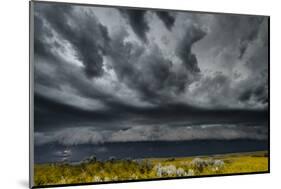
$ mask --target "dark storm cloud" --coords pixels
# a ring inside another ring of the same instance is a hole
[[[170,15],[172,14],[167,11],[156,11],[157,16],[160,18],[167,28],[167,29],[171,30],[172,26],[173,27],[175,20],[174,16]]]
[[[143,100],[152,102],[158,104],[166,103],[173,95],[183,92],[186,86],[191,83],[198,72],[200,71],[197,64],[196,56],[191,52],[191,48],[194,43],[204,37],[205,33],[198,28],[191,27],[187,29],[185,37],[179,44],[178,53],[183,62],[180,65],[181,69],[174,71],[173,62],[165,57],[159,47],[155,45],[150,46],[148,49],[135,43],[125,42],[125,39],[127,35],[125,31],[120,31],[120,33],[114,37],[109,55],[115,71],[120,81],[124,82],[129,87],[140,94]]]
[[[85,70],[86,74],[90,77],[97,76],[101,76],[103,73],[102,67],[103,61],[103,56],[106,52],[106,48],[107,44],[110,40],[108,35],[107,28],[97,21],[96,17],[92,14],[83,9],[79,13],[75,13],[71,5],[44,5],[40,6],[39,3],[35,12],[41,15],[45,19],[55,32],[57,32],[63,39],[68,41],[72,45],[76,52],[78,58],[82,61],[85,66]]]
[[[150,31],[149,30],[149,26],[145,17],[146,11],[146,10],[128,9],[124,9],[120,10],[121,14],[127,19],[130,24],[131,27],[135,33],[142,41],[147,42],[147,39],[146,32]]]
[[[153,126],[148,127],[146,126],[136,126],[129,128],[125,130],[119,130],[115,131],[109,130],[100,131],[98,132],[89,127],[79,128],[73,128],[62,130],[63,131],[44,133],[40,132],[36,132],[35,135],[36,144],[40,145],[48,143],[57,143],[63,145],[94,144],[108,143],[115,142],[126,142],[169,141],[181,141],[204,140],[233,140],[242,139],[265,140],[267,139],[267,128],[260,125],[248,126],[242,125],[216,124],[217,125],[208,124],[206,125],[198,125],[194,127],[186,126],[185,127]],[[209,133],[216,133],[212,135]]]
[[[202,39],[206,34],[206,32],[200,28],[196,26],[193,26],[187,30],[184,37],[180,43],[176,52],[178,55],[182,60],[186,68],[192,72],[200,72],[196,56],[192,53],[191,49],[193,44]]]
[[[109,109],[92,110],[82,109],[79,107],[72,106],[51,98],[35,93],[35,97],[34,101],[35,107],[35,131],[41,131],[60,130],[64,128],[81,127],[89,126],[102,129],[117,130],[135,125],[143,124],[148,126],[154,123],[162,124],[165,123],[169,123],[173,124],[177,122],[182,122],[186,125],[186,120],[192,120],[192,122],[187,122],[194,124],[198,123],[209,124],[214,123],[243,122],[264,122],[267,118],[267,112],[261,111],[223,110],[207,110],[181,104],[173,104],[159,105],[151,108],[141,107],[137,107],[126,105],[115,100],[109,100],[105,102]]]
[[[36,140],[41,144],[52,142],[58,142],[67,145],[106,142],[161,140],[167,140],[222,139],[265,139],[268,119],[267,52],[267,24],[266,19],[262,20],[248,17],[221,15],[196,15],[201,19],[196,19],[188,13],[177,14],[177,20],[171,12],[159,11],[155,12],[142,10],[87,7],[42,3],[37,3],[35,13],[34,49],[35,55],[35,102],[35,122]],[[250,127],[244,127],[246,123],[252,123]],[[165,45],[160,41],[167,38]],[[163,28],[163,23],[167,29]],[[145,43],[140,43],[139,39]],[[204,57],[205,53],[209,56]]]
[[[240,52],[239,58],[242,58],[249,44],[253,41],[258,37],[258,33],[259,33],[260,26],[263,20],[263,18],[259,17],[253,17],[249,19],[248,24],[249,24],[248,28],[251,28],[247,31],[245,31],[245,35],[241,37],[240,42],[239,48]]]
[[[254,41],[259,37],[260,30],[264,29],[264,25],[262,28],[261,26],[263,22],[267,22],[267,18],[262,17],[250,16],[236,16],[230,15],[220,16],[216,15],[218,16],[214,16],[214,23],[211,27],[214,33],[213,38],[208,42],[211,42],[208,46],[211,46],[213,43],[210,41],[216,40],[216,45],[222,46],[222,45],[226,46],[233,45],[238,51],[238,58],[242,58],[250,44]]]
[[[112,120],[116,121],[122,117],[117,111],[108,112],[104,112],[101,110],[92,111],[90,110],[85,110],[69,105],[65,104],[49,98],[43,96],[39,94],[35,94],[34,101],[35,106],[34,109],[35,109],[34,113],[35,131],[41,131],[57,129],[68,127],[73,127],[82,124],[85,126],[87,123],[91,123],[109,122]]]
[[[218,108],[219,108],[220,104],[226,100],[227,102],[229,97],[230,96],[235,94],[230,94],[231,92],[231,85],[230,87],[231,82],[230,78],[229,78],[225,75],[220,73],[216,73],[213,77],[209,77],[203,78],[201,79],[200,86],[198,86],[196,90],[192,95],[198,96],[203,95],[208,95],[208,97],[209,103]]]
[[[245,62],[245,65],[249,71],[250,70],[251,75],[249,79],[248,85],[242,87],[246,90],[241,94],[239,99],[247,103],[251,102],[257,104],[261,104],[266,108],[268,104],[268,42],[267,19],[259,17],[258,18],[252,17],[248,22],[250,30],[245,31],[245,35],[241,37],[240,46],[241,48],[241,43],[244,50],[240,48],[240,54],[239,59],[243,58]]]
[[[37,126],[35,129],[35,140],[37,145],[57,142],[64,145],[93,144],[108,142],[152,141],[162,140],[171,141],[177,140],[216,139],[254,139],[263,140],[267,138],[267,133],[266,120],[268,119],[267,112],[263,111],[227,110],[215,110],[197,109],[179,104],[169,105],[147,109],[145,108],[134,108],[130,106],[126,107],[117,105],[113,106],[110,111],[87,111],[60,103],[46,98],[39,95],[35,95],[35,123]]]
[[[134,98],[139,98],[140,102],[146,102],[160,105],[173,102],[180,94],[183,95],[187,87],[199,78],[200,70],[197,56],[192,49],[194,45],[204,39],[207,34],[206,30],[202,28],[203,23],[191,24],[185,28],[183,37],[177,40],[175,52],[178,57],[181,61],[180,65],[175,69],[174,60],[167,58],[161,47],[153,43],[146,47],[141,44],[126,40],[129,35],[125,29],[118,34],[114,34],[109,37],[106,27],[101,24],[93,14],[93,12],[85,9],[75,9],[69,6],[59,6],[54,9],[47,7],[38,7],[40,18],[38,26],[37,44],[35,53],[39,55],[43,53],[50,56],[57,56],[56,52],[51,49],[61,48],[62,45],[48,44],[48,38],[53,38],[52,29],[61,37],[72,45],[76,54],[85,66],[86,76],[100,76],[104,73],[103,65],[104,57],[110,58],[114,73],[117,75],[119,82],[124,83],[128,88],[134,92]],[[101,86],[97,87],[93,83],[86,81],[79,71],[69,70],[68,65],[57,68],[55,74],[61,77],[57,77],[48,76],[50,73],[44,73],[40,70],[36,77],[38,82],[42,85],[60,89],[62,84],[71,86],[81,96],[90,99],[98,100],[107,106],[115,104],[122,104],[114,94],[106,94]],[[197,94],[195,99],[202,94],[207,94],[208,99],[204,100],[210,103],[209,107],[214,106],[223,107],[218,104],[224,96],[232,100],[231,94],[234,92],[229,88],[231,78],[226,77],[224,83],[216,83],[220,75],[211,79],[211,85],[209,85],[208,79],[199,79],[204,82],[193,94],[186,94],[187,96]],[[253,34],[254,29],[251,30],[246,28],[248,22],[255,25],[256,21],[246,20],[239,18],[228,17],[218,19],[217,24],[221,29],[225,23],[228,23],[221,33],[227,40],[231,39],[231,35],[235,39],[242,39],[255,41],[258,37],[258,34]],[[144,10],[130,10],[122,10],[121,14],[128,19],[130,25],[143,34],[148,33],[148,22],[146,19]],[[246,92],[240,90],[238,94],[232,96],[236,96],[239,101],[243,102],[243,94],[249,91],[255,91],[244,84],[240,86],[245,88]],[[252,62],[256,62],[262,58],[257,57],[249,60],[247,64],[251,67]],[[214,90],[216,85],[220,85],[219,89],[215,90],[215,96],[205,89]],[[171,13],[161,11],[156,14],[162,15],[162,19]],[[257,100],[266,98],[264,97],[253,97]],[[39,35],[46,31],[43,37]],[[230,60],[226,56],[225,60]],[[233,99],[231,103],[235,103]],[[243,30],[248,31],[243,33]],[[257,68],[250,68],[253,70]]]
[[[58,59],[57,55],[52,51],[52,48],[54,48],[54,44],[51,43],[47,40],[53,37],[53,34],[51,30],[43,21],[42,17],[38,15],[35,15],[34,18],[34,34],[35,32],[34,39],[34,52],[36,56],[38,56],[42,57],[51,61],[56,60]]]
[[[219,108],[220,107],[238,107],[247,109],[267,108],[268,102],[268,35],[268,19],[264,17],[246,16],[221,15],[203,16],[200,15],[200,19],[197,19],[200,25],[208,27],[208,33],[203,40],[200,40],[194,51],[197,55],[201,71],[204,72],[199,82],[194,83],[195,89],[190,94],[196,96],[193,100],[203,100],[206,106]],[[224,78],[224,83],[217,83],[217,78]],[[258,88],[262,90],[261,95],[256,95],[255,92]]]
[[[37,16],[35,16],[34,19],[34,32],[36,35],[35,34],[34,44],[35,54],[42,56],[47,56],[51,54],[50,49],[44,41],[44,37],[45,35],[50,36],[52,36],[52,34],[50,30],[45,26],[44,25],[42,19],[41,19]]]
[[[266,91],[268,90],[266,85],[261,85],[254,87],[244,91],[243,92],[239,97],[239,100],[243,102],[247,102],[251,100],[254,100],[259,103],[263,104],[267,104],[268,102],[268,95]]]

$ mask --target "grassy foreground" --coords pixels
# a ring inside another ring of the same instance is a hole
[[[146,179],[179,177],[198,176],[207,175],[224,174],[239,173],[262,172],[268,171],[268,157],[266,151],[259,151],[261,152],[241,153],[229,154],[208,156],[176,158],[154,158],[138,160],[109,160],[104,162],[98,161],[94,158],[88,160],[78,164],[57,163],[55,164],[35,164],[34,182],[35,186],[61,184],[71,184],[93,182],[99,182]]]

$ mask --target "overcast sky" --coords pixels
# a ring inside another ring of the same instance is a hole
[[[104,142],[162,140],[225,139],[247,138],[252,139],[267,139],[268,83],[268,21],[267,17],[218,14],[208,14],[184,12],[126,9],[125,8],[91,7],[63,4],[35,3],[34,20],[34,60],[35,92],[34,96],[35,126],[35,143],[39,145],[51,142],[59,142],[66,145]]]

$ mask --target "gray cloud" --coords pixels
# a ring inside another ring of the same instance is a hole
[[[200,28],[194,25],[192,27],[187,30],[184,37],[181,42],[180,42],[176,52],[181,59],[188,70],[191,70],[191,72],[198,72],[200,71],[197,60],[196,56],[191,51],[192,45],[203,38],[206,34],[206,32]]]
[[[34,44],[35,54],[41,56],[45,57],[45,58],[50,55],[53,56],[52,52],[50,50],[51,45],[46,42],[46,38],[52,37],[53,35],[50,29],[45,25],[44,24],[42,18],[41,18],[37,15],[35,15],[34,20],[34,33],[36,34],[34,40]]]
[[[193,50],[197,55],[198,60],[202,75],[199,82],[192,83],[193,88],[188,91],[195,91],[198,89],[197,95],[193,100],[205,105],[207,107],[221,106],[222,107],[231,108],[266,109],[268,105],[268,89],[267,85],[268,81],[268,35],[267,31],[268,21],[265,17],[223,15],[207,15],[204,17],[200,15],[200,19],[196,19],[200,24],[208,28],[208,33],[203,39],[198,42]],[[223,76],[226,84],[220,83],[209,85],[207,84],[211,81]],[[263,91],[257,96],[254,91],[258,89]],[[216,85],[218,90],[211,90],[215,88]],[[209,91],[215,91],[212,93]]]
[[[186,34],[180,43],[178,49],[178,53],[182,61],[176,68],[172,59],[165,58],[160,48],[156,44],[152,44],[148,47],[142,46],[135,43],[125,41],[127,35],[125,31],[121,30],[112,40],[112,46],[109,55],[114,70],[120,80],[128,85],[132,89],[139,92],[142,99],[156,103],[162,103],[177,94],[184,91],[185,87],[193,81],[199,71],[196,56],[191,51],[192,45],[202,38],[206,34],[201,30],[195,26],[187,29]]]
[[[146,10],[128,9],[122,9],[121,11],[120,9],[121,14],[126,18],[131,26],[131,27],[135,33],[142,41],[147,42],[146,32],[150,31],[149,30],[149,26],[145,17],[146,11]]]
[[[248,30],[244,31],[244,35],[240,38],[239,50],[240,50],[239,58],[242,58],[250,43],[256,39],[257,39],[260,27],[261,24],[264,19],[260,17],[251,17],[248,22],[249,26],[246,28],[250,28]]]
[[[110,39],[108,35],[107,28],[97,21],[96,17],[88,10],[83,8],[77,9],[69,5],[61,5],[41,4],[37,5],[34,13],[42,15],[43,19],[46,20],[52,29],[65,40],[66,40],[72,45],[76,52],[78,59],[81,60],[85,67],[85,71],[88,76],[101,76],[103,72],[102,68],[103,60],[103,55],[106,51],[106,46]]]
[[[241,80],[238,77],[238,80],[233,78],[221,72],[216,72],[211,75],[202,77],[197,81],[192,84],[191,88],[189,88],[187,93],[192,97],[194,104],[198,105],[202,103],[202,107],[213,108],[211,107],[231,109],[233,108],[244,109],[266,109],[268,102],[268,90],[266,82],[267,82],[267,79],[254,77],[248,78]],[[261,81],[256,83],[255,81]]]
[[[157,16],[160,18],[167,28],[167,29],[171,30],[171,29],[173,26],[175,22],[175,20],[174,16],[172,16],[170,12],[166,11],[156,11]]]
[[[35,32],[39,34],[35,35],[35,55],[42,57],[37,60],[43,63],[36,65],[36,84],[41,90],[54,92],[52,89],[57,89],[63,96],[70,93],[75,96],[79,95],[80,100],[71,98],[65,101],[72,102],[79,106],[83,106],[82,100],[89,105],[109,108],[113,104],[122,104],[126,94],[131,94],[125,98],[130,98],[132,106],[144,104],[148,106],[157,104],[186,101],[186,104],[203,107],[249,108],[266,106],[267,102],[267,84],[266,63],[267,59],[266,30],[266,22],[261,19],[228,16],[222,17],[215,16],[205,24],[207,19],[190,17],[181,17],[177,22],[173,21],[173,25],[180,27],[178,22],[182,19],[189,24],[181,28],[182,37],[177,37],[174,50],[176,58],[168,56],[159,44],[152,41],[145,45],[135,42],[126,27],[120,27],[109,35],[105,26],[99,22],[91,9],[78,7],[58,6],[56,11],[49,6],[43,8],[38,6],[35,21]],[[123,16],[127,19],[131,27],[140,32],[139,37],[147,38],[145,34],[149,32],[148,25],[149,21],[145,17],[145,11],[130,10],[121,10]],[[209,63],[209,69],[219,73],[221,68],[233,73],[225,73],[215,76],[210,76],[200,71],[202,66],[202,62],[198,62],[206,52],[211,52],[212,48],[218,50],[219,56],[215,53],[207,56],[217,58],[216,67]],[[239,47],[241,41],[247,41],[247,52],[240,61],[244,62],[243,69],[247,69],[246,75],[244,70],[235,70],[241,57]],[[59,54],[73,48],[73,56],[85,66],[80,68],[68,64],[68,60],[64,59],[70,54]],[[232,75],[247,77],[247,80],[234,85]],[[92,81],[87,79],[80,70],[85,71],[87,77],[97,76],[102,77],[100,81]],[[160,19],[172,14],[168,12],[156,12]],[[255,95],[256,88],[265,90],[259,95]],[[210,50],[206,49],[212,41],[217,41]],[[219,84],[217,78],[225,78],[225,82]],[[250,91],[254,94],[249,99],[245,98]],[[251,86],[251,81],[259,81],[255,86]],[[61,62],[59,64],[51,66],[47,63]],[[209,93],[219,85],[219,90]],[[54,70],[51,74],[45,67]],[[206,24],[214,24],[214,29]],[[179,28],[175,28],[174,32],[178,32]],[[189,86],[195,86],[195,91]],[[114,94],[117,88],[119,93]],[[236,48],[238,53],[232,50]],[[64,101],[62,95],[60,100]],[[116,74],[117,78],[112,77]],[[194,94],[198,94],[191,98]]]
[[[179,127],[159,126],[136,126],[126,129],[119,130],[115,131],[110,130],[96,131],[90,127],[83,127],[67,129],[56,132],[46,133],[39,132],[35,133],[35,140],[37,145],[56,142],[63,145],[93,144],[96,144],[110,142],[123,142],[146,141],[180,141],[212,139],[224,140],[243,139],[250,139],[263,140],[267,138],[267,128],[259,125],[246,126],[244,125],[236,126],[238,125],[224,124],[225,125],[217,124],[210,124],[208,125],[184,126]]]
[[[111,141],[152,140],[172,140],[177,138],[185,140],[213,138],[210,133],[217,132],[216,137],[220,139],[227,139],[246,138],[259,139],[264,138],[264,129],[239,128],[235,131],[227,126],[217,127],[210,129],[182,127],[182,135],[179,129],[171,127],[161,127],[151,124],[159,121],[160,125],[167,122],[172,123],[178,120],[191,123],[198,122],[210,123],[243,122],[252,121],[263,122],[267,119],[268,97],[268,36],[267,19],[238,16],[185,13],[179,13],[176,18],[171,12],[154,11],[122,10],[111,8],[85,7],[65,5],[56,5],[45,3],[36,3],[34,40],[35,64],[35,119],[36,141],[43,144],[55,141],[65,144],[79,144]],[[57,135],[52,136],[54,131],[59,131]],[[111,9],[104,14],[103,9]],[[77,125],[81,125],[81,133],[79,130]],[[114,14],[114,24],[111,18]],[[75,135],[72,140],[70,134]],[[137,126],[142,124],[148,127]]]

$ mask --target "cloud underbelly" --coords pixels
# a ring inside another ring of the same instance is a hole
[[[80,127],[68,128],[54,132],[35,132],[35,145],[41,145],[49,143],[58,143],[64,145],[93,144],[96,144],[110,142],[125,142],[158,141],[177,141],[200,140],[224,140],[243,139],[266,140],[268,134],[266,125],[246,125],[224,124],[206,124],[208,125],[184,126],[177,127],[161,126],[136,126],[125,129],[96,131],[94,127]]]

